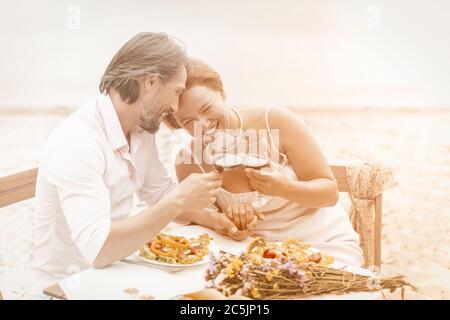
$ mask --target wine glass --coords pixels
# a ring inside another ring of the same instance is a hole
[[[246,149],[245,156],[242,166],[246,167],[259,170],[264,167],[266,167],[269,163],[269,147],[266,139],[264,136],[256,137],[251,136],[246,138]]]
[[[239,137],[225,132],[220,132],[215,133],[214,139],[206,147],[205,151],[206,153],[205,158],[211,164],[219,171],[224,171],[231,170],[239,166],[243,163],[244,159],[244,155],[242,145]]]
[[[270,162],[269,155],[269,145],[266,138],[261,135],[259,137],[251,136],[246,138],[246,152],[244,160],[242,166],[253,169],[258,170],[263,174],[268,166]],[[263,196],[261,193],[257,192],[257,195],[252,203],[251,203],[254,208],[258,208],[263,206],[269,202],[271,197],[267,196]]]

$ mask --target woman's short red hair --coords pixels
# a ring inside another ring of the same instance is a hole
[[[208,65],[199,59],[195,58],[189,58],[186,67],[187,73],[186,90],[194,86],[204,86],[221,94],[225,100],[225,95],[222,81],[219,74],[213,69]]]
[[[186,90],[192,87],[197,86],[204,86],[221,94],[221,95],[225,100],[225,94],[222,81],[219,74],[207,64],[197,58],[189,58],[186,64],[187,78],[186,84],[185,86]],[[177,129],[182,128],[175,119],[172,114],[169,114],[164,121],[167,126],[172,129]]]

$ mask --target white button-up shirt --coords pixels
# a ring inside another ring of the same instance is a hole
[[[39,162],[39,169],[36,186],[36,212],[34,222],[34,257],[31,265],[33,269],[45,272],[56,279],[90,267],[101,249],[108,235],[112,220],[126,218],[131,212],[133,205],[133,196],[136,192],[139,199],[151,206],[172,189],[175,184],[159,159],[154,135],[138,129],[131,133],[129,147],[110,97],[106,95],[101,95],[86,104],[58,125],[52,133],[44,147]]]

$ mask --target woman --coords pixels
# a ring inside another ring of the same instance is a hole
[[[178,112],[166,118],[166,123],[175,128],[183,128],[193,137],[195,124],[200,124],[203,132],[227,129],[236,129],[241,132],[251,129],[265,132],[272,159],[279,159],[270,164],[273,169],[270,175],[255,169],[240,167],[223,172],[223,187],[217,197],[216,203],[219,211],[193,213],[182,218],[189,221],[212,228],[221,233],[225,232],[232,221],[236,227],[227,235],[238,240],[250,235],[258,236],[271,241],[295,238],[310,244],[339,261],[356,266],[361,266],[363,262],[362,251],[359,246],[359,237],[353,229],[345,210],[338,204],[338,192],[336,180],[319,147],[301,119],[287,108],[273,108],[245,107],[238,110],[226,105],[223,86],[219,75],[207,65],[200,61],[192,59],[187,67],[187,76],[186,89],[180,97]],[[192,173],[216,170],[201,153],[200,159],[191,156],[192,163],[177,161],[176,170],[180,182]],[[205,137],[194,137],[189,150],[190,155],[195,154],[194,145],[199,143],[204,145],[203,141],[196,141]],[[274,137],[270,132],[278,129],[278,137]],[[261,194],[265,201],[261,204],[257,199],[261,200]],[[186,149],[179,154],[186,156]],[[254,203],[260,203],[259,207]]]

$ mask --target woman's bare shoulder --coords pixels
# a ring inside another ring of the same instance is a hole
[[[287,129],[292,126],[299,127],[305,127],[305,124],[301,116],[296,112],[287,107],[280,106],[280,107],[271,107],[268,115],[268,119],[269,123],[272,128]]]
[[[244,106],[237,108],[243,117],[244,119],[251,120],[251,122],[257,126],[260,124],[264,124],[265,122],[265,116],[267,108],[268,107],[260,106]]]

